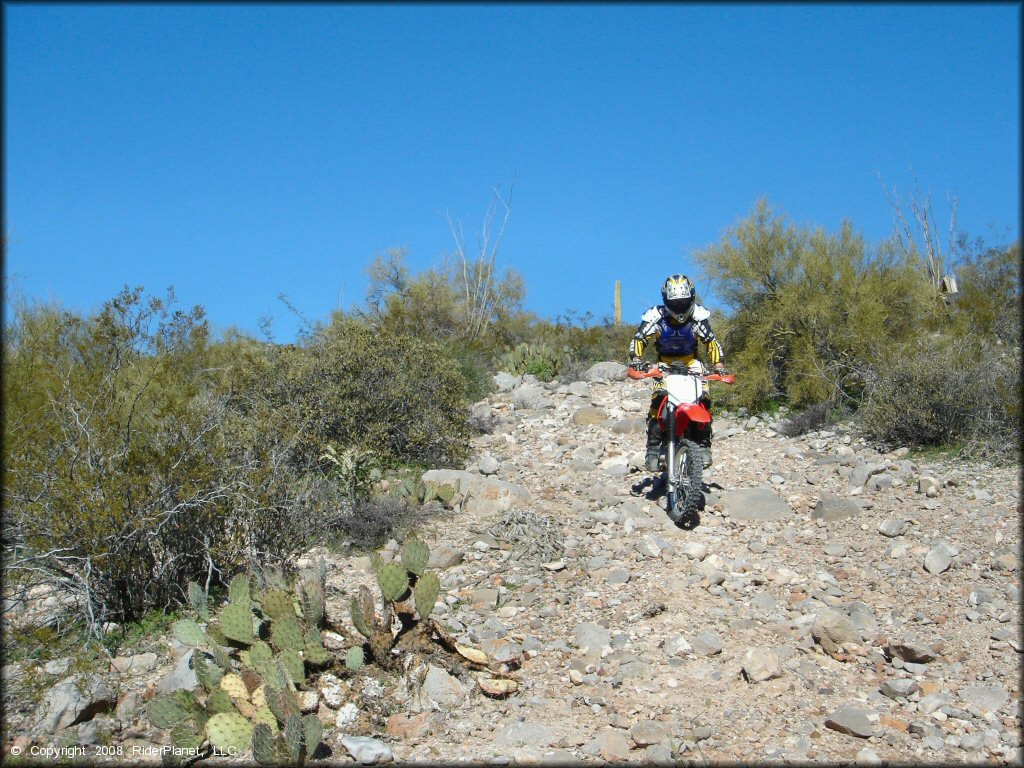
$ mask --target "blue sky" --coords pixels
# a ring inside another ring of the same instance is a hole
[[[256,333],[261,316],[272,316],[276,340],[293,339],[299,322],[277,298],[282,293],[311,321],[365,301],[367,263],[391,247],[405,248],[414,270],[438,265],[453,250],[446,210],[474,242],[496,184],[506,193],[514,180],[511,214],[497,264],[523,273],[527,287],[526,308],[548,318],[570,310],[610,315],[615,279],[622,279],[624,319],[632,324],[657,297],[663,277],[676,271],[698,274],[691,252],[715,242],[763,196],[795,222],[834,230],[847,218],[872,243],[891,234],[893,218],[876,174],[907,197],[916,177],[923,192],[931,191],[937,221],[948,224],[947,192],[959,196],[959,229],[998,243],[1020,238],[1020,5],[386,5],[142,5],[6,4],[4,10],[6,290],[90,312],[128,283],[158,294],[173,284],[181,305],[203,304],[216,329],[232,325]]]

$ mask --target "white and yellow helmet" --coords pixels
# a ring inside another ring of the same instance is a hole
[[[688,320],[692,314],[695,303],[696,292],[693,283],[686,275],[674,274],[667,278],[662,288],[662,296],[665,307],[674,320],[681,322]]]

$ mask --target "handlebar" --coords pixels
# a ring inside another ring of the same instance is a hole
[[[717,381],[728,384],[734,383],[736,377],[730,373],[697,374],[689,370],[688,365],[684,370],[679,366],[673,366],[658,362],[647,371],[640,371],[631,367],[627,368],[627,376],[632,379],[639,380],[650,378],[662,378],[668,373],[697,376],[703,381]]]

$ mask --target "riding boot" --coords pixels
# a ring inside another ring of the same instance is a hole
[[[659,458],[662,445],[664,430],[660,423],[657,419],[648,419],[648,424],[645,465],[648,471],[657,471],[659,467]]]
[[[706,428],[702,430],[698,438],[698,444],[701,450],[703,467],[706,471],[712,464],[712,456],[711,443],[713,428],[709,423]]]

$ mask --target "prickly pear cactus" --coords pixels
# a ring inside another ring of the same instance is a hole
[[[214,664],[210,664],[207,660],[205,654],[197,650],[193,653],[192,660],[192,665],[198,681],[206,691],[211,691],[219,684],[224,673],[220,666]]]
[[[170,740],[172,745],[179,750],[194,752],[202,744],[203,738],[202,734],[189,726],[180,724],[170,728]]]
[[[271,641],[278,649],[283,650],[288,649],[296,651],[302,649],[305,645],[301,629],[297,622],[292,618],[287,618],[274,621],[271,626]]]
[[[229,603],[221,612],[219,616],[220,628],[228,639],[245,644],[251,644],[255,639],[252,626],[252,613],[249,607],[240,603]]]
[[[298,714],[288,716],[283,733],[283,736],[290,759],[293,763],[299,763],[303,761],[304,755],[303,726],[302,719]]]
[[[207,638],[204,632],[194,620],[188,619],[183,619],[175,622],[172,626],[172,631],[176,639],[184,645],[195,646],[203,646],[207,645]]]
[[[272,731],[268,724],[261,722],[254,724],[252,742],[253,756],[257,763],[264,765],[277,765],[276,744],[276,739],[274,731]]]
[[[212,716],[206,725],[206,733],[211,743],[222,751],[232,755],[239,754],[250,746],[253,733],[253,727],[249,720],[237,713],[219,713]]]
[[[421,620],[426,620],[432,611],[440,593],[440,585],[438,577],[432,572],[427,572],[420,576],[413,591],[414,599],[417,611]]]
[[[302,600],[303,616],[307,627],[318,628],[323,621],[325,608],[325,598],[322,586],[315,582],[302,582]]]
[[[396,563],[389,563],[382,566],[377,575],[379,585],[385,600],[391,602],[397,601],[408,588],[408,576],[405,567]]]
[[[239,675],[232,673],[224,675],[220,683],[220,688],[228,694],[233,699],[249,699],[248,691],[242,679]]]
[[[303,740],[307,758],[313,757],[319,745],[323,735],[323,727],[319,719],[314,714],[309,714],[302,717]]]
[[[358,646],[354,646],[349,649],[346,655],[345,664],[348,669],[352,671],[357,671],[363,666],[364,660],[364,653],[362,647]]]
[[[261,604],[262,612],[274,619],[295,618],[296,615],[290,593],[281,589],[269,589],[263,594]]]
[[[221,688],[218,688],[209,694],[206,704],[207,711],[212,714],[235,712],[236,710],[229,694]]]
[[[207,596],[204,590],[200,587],[198,583],[189,581],[187,588],[187,594],[190,605],[196,613],[200,620],[205,621],[209,621],[209,609]]]
[[[427,545],[415,537],[409,537],[405,542],[401,551],[401,559],[408,571],[418,576],[422,576],[426,568],[429,557],[429,549]]]
[[[298,651],[293,649],[286,649],[281,652],[280,658],[293,682],[297,685],[303,683],[305,679],[304,662]]]
[[[245,605],[249,605],[251,599],[249,579],[245,574],[239,574],[234,577],[230,583],[228,592],[229,602]]]
[[[170,696],[158,696],[147,704],[147,717],[153,725],[159,728],[168,729],[186,720],[189,716],[189,712]]]
[[[370,608],[371,614],[367,615],[365,601],[361,599],[362,595],[359,598],[355,597],[352,598],[350,611],[353,624],[359,633],[368,638],[370,633],[369,624],[369,615],[372,615],[372,597],[370,603]],[[366,591],[365,585],[360,591]]]
[[[304,659],[312,666],[321,666],[330,663],[334,657],[321,643],[317,642],[316,645],[308,642],[303,652]]]

